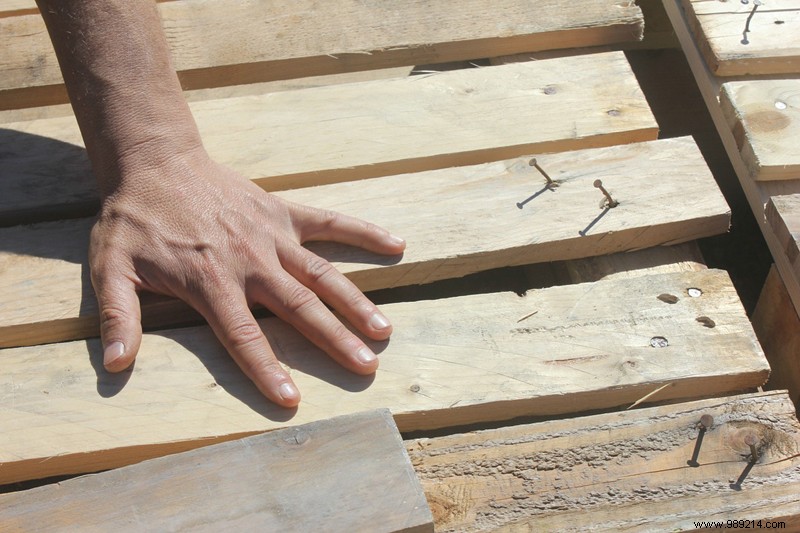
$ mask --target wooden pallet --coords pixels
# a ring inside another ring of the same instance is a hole
[[[371,68],[371,81],[358,74],[291,82],[296,87],[260,83],[238,89],[204,89],[190,97],[200,128],[219,159],[289,199],[346,212],[383,224],[409,241],[401,260],[387,261],[335,245],[314,247],[365,290],[413,286],[382,294],[395,329],[391,341],[371,344],[381,358],[381,369],[372,377],[351,376],[278,319],[264,318],[261,325],[304,394],[305,401],[293,412],[269,405],[229,358],[206,325],[164,330],[170,323],[194,320],[178,303],[164,299],[143,300],[149,326],[136,365],[121,375],[102,370],[95,301],[86,276],[85,250],[96,194],[78,177],[89,169],[74,120],[63,106],[10,109],[0,113],[0,136],[14,141],[3,155],[0,248],[0,428],[0,483],[118,468],[148,459],[193,466],[200,485],[215,465],[164,455],[379,407],[389,408],[400,431],[454,433],[454,428],[482,422],[505,427],[492,433],[463,433],[406,442],[439,530],[536,529],[558,523],[613,528],[648,515],[665,528],[683,527],[704,512],[700,494],[726,491],[714,504],[715,517],[748,518],[749,504],[725,478],[748,466],[739,428],[758,434],[761,457],[737,485],[744,490],[757,478],[773,497],[798,490],[797,423],[778,394],[730,398],[731,393],[753,391],[767,379],[769,367],[727,274],[704,268],[692,240],[727,230],[729,212],[691,139],[655,139],[658,127],[622,53],[564,54],[546,60],[414,75],[378,69],[416,63],[420,58],[477,60],[509,53],[610,44],[641,35],[641,14],[628,2],[572,2],[531,13],[509,0],[506,11],[479,3],[440,14],[410,5],[386,39],[340,49],[335,40],[353,19],[378,20],[371,6],[343,0],[327,19],[316,51],[256,50],[236,61],[185,66],[184,79],[211,80],[293,58],[285,76],[307,76]],[[87,492],[128,472],[146,479],[150,462],[73,483],[0,497],[0,509],[43,510],[58,492],[82,502]],[[523,278],[526,294],[478,290],[470,277],[445,294],[434,281],[520,264],[493,274]],[[58,101],[57,77],[2,88],[7,108]],[[709,430],[699,468],[686,465],[697,435],[698,412],[713,411],[718,424]],[[613,425],[624,448],[648,441],[647,454],[613,455],[603,447]],[[17,2],[0,16],[0,28],[37,23]],[[691,497],[668,505],[652,495],[661,484]],[[552,190],[527,162],[534,156],[560,184]],[[501,33],[484,35],[489,16],[514,19]],[[621,205],[610,209],[592,183],[600,178]],[[579,480],[590,478],[620,496],[597,496]],[[799,510],[788,502],[769,518],[793,521]],[[552,419],[541,426],[515,426],[513,419],[534,416]],[[185,1],[162,2],[162,13],[181,13]],[[611,411],[599,418],[559,418],[593,410]],[[650,411],[637,407],[658,402],[679,402]],[[282,119],[270,111],[278,106],[294,110]],[[555,458],[585,450],[572,464]],[[483,452],[499,446],[498,455],[484,464]],[[167,28],[187,18],[164,16]],[[521,458],[533,453],[539,458],[535,467]],[[342,112],[357,103],[361,117]],[[705,465],[706,450],[720,461]],[[635,469],[639,479],[618,475]],[[439,23],[452,13],[453,25]],[[463,26],[458,35],[442,31]]]

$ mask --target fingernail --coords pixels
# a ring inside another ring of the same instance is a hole
[[[378,330],[383,330],[391,326],[388,320],[385,316],[378,312],[375,312],[370,318],[369,323],[372,328]]]
[[[104,348],[104,365],[106,366],[110,365],[117,360],[123,356],[125,352],[125,347],[123,343],[116,340]]]
[[[299,396],[299,392],[293,384],[287,382],[280,385],[279,389],[279,393],[281,397],[285,400],[296,400]]]
[[[390,234],[389,239],[392,243],[392,244],[400,246],[401,245],[405,245],[405,240],[397,236]]]
[[[356,354],[356,358],[363,364],[371,364],[378,358],[370,349],[366,347],[362,347]]]

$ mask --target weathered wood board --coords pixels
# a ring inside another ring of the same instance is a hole
[[[787,80],[758,80],[724,83],[720,95],[720,107],[732,131],[741,156],[749,171],[751,177],[756,180],[800,180],[800,151],[797,146],[800,135],[800,79]]]
[[[191,103],[192,109],[208,151],[217,162],[228,165],[268,190],[274,190],[485,162],[529,153],[603,146],[656,139],[656,122],[622,52],[503,66],[470,69],[417,76]],[[0,224],[54,217],[94,215],[98,196],[74,116],[5,124],[0,130],[0,144],[4,147],[0,169]]]
[[[690,26],[705,60],[714,74],[718,76],[729,76],[763,74],[800,74],[800,7],[796,0],[768,0],[755,7],[756,2],[732,1],[682,0]]]
[[[762,520],[760,530],[784,521],[783,530],[797,531],[800,525],[800,426],[786,392],[771,392],[686,403],[442,437],[405,442],[434,514],[436,531],[674,531],[695,530],[695,521]],[[756,436],[759,459],[751,466],[748,447],[743,440],[749,434]],[[699,438],[699,421],[704,414],[713,417],[713,425]],[[696,466],[688,465],[700,440]]]
[[[544,179],[529,163],[529,157],[477,165],[279,192],[280,197],[303,204],[340,211],[381,225],[407,240],[407,249],[403,257],[382,257],[342,245],[311,243],[310,248],[329,260],[364,290],[427,283],[497,267],[580,258],[685,241],[726,232],[729,222],[729,210],[693,140],[685,138],[537,156],[537,160],[561,185],[548,191]],[[87,255],[91,219],[82,219],[0,229],[0,347],[58,341],[99,335],[98,309],[90,282]],[[144,319],[149,327],[180,323],[195,317],[177,300],[150,298],[143,300]],[[603,196],[592,184],[599,177],[621,205],[612,209],[600,209]]]
[[[261,321],[265,334],[305,396],[298,410],[285,410],[267,402],[234,364],[206,326],[145,334],[136,365],[124,374],[107,374],[102,367],[102,350],[96,340],[2,350],[0,360],[0,483],[105,469],[254,433],[384,406],[392,410],[400,430],[407,431],[509,419],[526,415],[551,415],[630,405],[645,397],[647,402],[720,394],[760,386],[770,371],[733,286],[724,271],[709,270],[571,285],[531,291],[522,297],[510,292],[384,305],[383,310],[395,325],[389,342],[369,342],[381,359],[381,368],[373,377],[356,376],[340,368],[287,325],[274,318]]]
[[[800,410],[800,319],[789,297],[782,279],[773,265],[765,282],[756,307],[752,315],[753,328],[763,348],[771,368],[770,378],[765,387],[772,390],[779,389],[787,390],[796,407]]]
[[[644,29],[641,11],[633,3],[616,0],[581,0],[564,4],[558,0],[543,0],[533,9],[527,1],[501,0],[490,5],[480,0],[411,1],[389,10],[386,5],[347,0],[328,1],[302,0],[287,3],[229,0],[194,0],[162,3],[159,7],[173,62],[185,89],[232,85],[387,67],[473,59],[533,50],[587,46],[639,40]],[[0,18],[0,34],[5,44],[0,50],[0,109],[56,104],[67,101],[58,65],[42,19],[38,14]]]
[[[4,531],[60,531],[65,528],[83,531],[218,531],[231,528],[244,531],[363,531],[416,533],[433,532],[433,519],[390,412],[385,409],[329,419],[143,462],[139,464],[0,497],[0,518]]]

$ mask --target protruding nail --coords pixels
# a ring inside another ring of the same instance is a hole
[[[372,328],[376,330],[384,330],[390,327],[390,323],[387,318],[380,313],[376,311],[370,318],[369,323]]]
[[[699,422],[703,429],[710,429],[713,424],[714,419],[713,418],[710,414],[705,414],[703,415],[702,415]]]
[[[750,448],[751,456],[751,462],[757,462],[759,457],[758,458],[758,453],[756,447],[758,443],[758,440],[755,434],[750,433],[745,436],[744,439],[745,444]]]
[[[115,341],[105,347],[103,357],[105,366],[110,366],[117,360],[123,356],[125,352],[125,347],[123,343],[119,341]]]
[[[604,187],[601,180],[598,179],[593,182],[594,187],[599,189],[604,195],[606,199],[606,203],[608,208],[614,208],[620,204],[612,198],[610,194]]]
[[[538,163],[536,158],[532,158],[529,162],[529,166],[535,167],[542,175],[547,181],[546,186],[547,188],[557,187],[558,183],[553,180],[543,169]]]
[[[356,354],[356,358],[363,364],[368,365],[373,363],[377,358],[377,357],[370,349],[366,347],[361,347]]]

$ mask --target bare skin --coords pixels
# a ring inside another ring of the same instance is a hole
[[[406,243],[380,227],[340,214],[290,203],[268,194],[232,170],[214,163],[206,152],[170,61],[167,45],[153,0],[37,0],[50,33],[103,199],[99,216],[91,235],[90,266],[101,313],[101,332],[106,370],[123,371],[135,360],[142,336],[138,291],[149,291],[182,298],[201,313],[242,370],[272,402],[291,408],[300,402],[300,392],[279,362],[249,309],[255,304],[263,305],[288,322],[347,369],[360,374],[373,374],[379,365],[375,354],[333,315],[323,302],[330,304],[367,337],[380,341],[391,335],[391,325],[374,304],[332,266],[300,245],[309,240],[329,240],[359,246],[379,254],[401,254]]]

